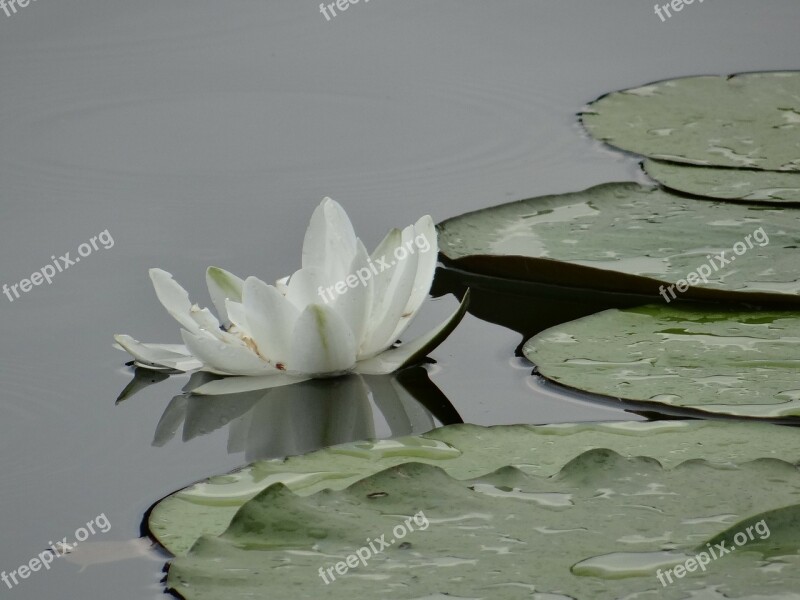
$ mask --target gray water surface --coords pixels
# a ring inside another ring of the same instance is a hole
[[[127,333],[145,341],[179,342],[179,328],[158,304],[146,273],[154,265],[172,272],[198,303],[207,304],[203,272],[209,263],[273,281],[299,267],[302,237],[314,206],[327,194],[343,203],[365,243],[372,248],[390,227],[408,224],[427,212],[436,220],[522,197],[578,190],[598,183],[639,177],[636,161],[588,139],[574,115],[589,100],[609,91],[675,76],[799,68],[800,3],[795,0],[713,0],[692,4],[663,24],[648,1],[418,0],[360,2],[327,22],[316,2],[267,0],[135,2],[116,0],[36,0],[9,17],[0,12],[0,284],[14,284],[60,256],[107,229],[114,241],[12,302],[0,294],[0,568],[10,572],[103,512],[112,528],[85,543],[119,543],[92,547],[99,559],[136,554],[125,541],[138,537],[144,512],[159,498],[191,482],[244,464],[245,452],[230,447],[226,426],[182,443],[180,431],[162,446],[151,445],[160,416],[187,378],[174,378],[148,388],[115,407],[115,399],[130,378],[126,355],[110,348],[113,333]],[[520,334],[469,316],[434,356],[428,374],[467,422],[490,424],[639,418],[616,408],[567,397],[537,383],[527,362],[514,356]],[[51,570],[35,572],[10,591],[0,582],[0,598],[161,599],[163,555],[150,554],[81,568],[60,558]],[[424,330],[456,306],[452,295],[430,301],[411,333]],[[384,415],[367,401],[362,426],[379,437],[393,434]]]

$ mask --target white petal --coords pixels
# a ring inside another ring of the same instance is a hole
[[[249,277],[244,283],[244,308],[250,333],[258,348],[261,355],[273,364],[284,363],[288,361],[294,327],[300,314],[298,309],[274,287],[269,285],[255,277]]]
[[[241,333],[247,336],[251,336],[248,321],[246,317],[246,312],[244,306],[241,302],[237,302],[229,299],[226,302],[226,311],[229,317],[230,323]]]
[[[286,295],[287,299],[300,311],[304,310],[308,305],[324,302],[323,297],[323,293],[326,282],[325,275],[321,269],[317,268],[302,268],[294,273],[290,278]]]
[[[159,349],[177,354],[191,356],[185,345],[181,344],[148,343],[137,342],[149,348]],[[127,350],[118,343],[116,343],[111,345],[118,350],[126,351]],[[114,339],[116,340],[118,336],[122,336],[131,340],[136,341],[131,337],[124,334],[115,334]]]
[[[212,381],[192,390],[191,393],[198,395],[218,395],[233,394],[247,392],[293,384],[308,380],[308,377],[301,377],[282,374],[276,374],[278,375],[250,377],[229,377]]]
[[[171,274],[160,269],[150,269],[150,276],[159,299],[170,314],[186,329],[195,334],[199,334],[202,329],[221,340],[227,340],[230,336],[220,329],[220,324],[217,318],[206,308],[201,309],[197,306],[190,303],[187,292],[173,279]]]
[[[440,344],[454,330],[465,314],[469,304],[470,292],[468,288],[458,309],[442,324],[430,332],[410,342],[404,343],[400,347],[388,350],[372,358],[362,361],[357,364],[355,372],[367,375],[378,375],[387,374],[410,365],[424,358]]]
[[[319,268],[335,282],[344,278],[356,252],[356,237],[352,224],[343,208],[336,202],[329,198],[325,198],[314,212],[305,235],[303,247],[302,260],[302,268]]]
[[[386,349],[397,340],[393,336],[410,298],[417,272],[418,256],[408,248],[413,247],[414,231],[412,225],[403,230],[401,238],[401,244],[398,248],[403,248],[406,254],[392,254],[391,259],[387,258],[390,265],[390,280],[382,298],[374,297],[370,319],[370,329],[359,353],[360,357],[367,358]],[[405,258],[396,258],[400,255]]]
[[[227,325],[230,320],[227,311],[226,304],[226,300],[231,300],[237,302],[241,302],[243,281],[238,277],[221,268],[215,267],[208,267],[206,274],[206,280],[210,295],[213,303],[216,308],[221,321]]]
[[[349,268],[349,274],[344,281],[347,286],[344,292],[340,294],[333,290],[326,290],[324,297],[325,303],[331,305],[345,320],[353,332],[357,348],[359,347],[365,335],[368,324],[370,306],[372,302],[373,288],[371,280],[374,274],[369,267],[369,256],[363,244],[358,239],[356,255]]]
[[[341,316],[330,306],[317,304],[308,306],[300,315],[294,329],[290,359],[287,365],[288,370],[294,374],[320,375],[346,372],[354,366],[356,358],[356,347],[353,332]]]
[[[154,268],[149,270],[149,274],[158,298],[169,314],[179,322],[183,327],[191,332],[196,333],[199,329],[197,324],[190,314],[192,306],[187,293],[173,278],[171,274],[161,269]]]
[[[385,297],[386,291],[391,280],[392,269],[383,267],[383,262],[389,263],[393,258],[394,251],[402,242],[402,234],[401,230],[395,228],[390,230],[370,256],[371,263],[374,264],[378,272],[370,283],[373,288],[373,299],[370,308],[370,321],[374,320],[378,311],[381,299]]]
[[[236,375],[264,375],[278,372],[243,343],[237,344],[231,344],[220,341],[204,331],[197,335],[182,329],[181,333],[186,345],[193,355],[203,361],[204,365],[222,373]]]
[[[193,305],[190,310],[190,316],[200,329],[223,341],[231,341],[232,336],[221,329],[219,320],[212,314],[210,310],[206,308],[200,309],[197,305]]]
[[[287,276],[276,280],[275,286],[276,288],[284,297],[288,292],[288,283],[291,276]]]
[[[415,235],[413,249],[419,256],[416,276],[411,295],[398,324],[391,337],[394,341],[399,338],[419,311],[430,290],[434,277],[438,255],[438,246],[437,233],[434,222],[430,216],[426,215],[417,221],[414,226]]]
[[[121,348],[133,356],[137,362],[145,366],[153,366],[184,371],[196,369],[203,365],[200,361],[191,356],[187,348],[181,345],[151,344],[144,344],[127,335],[118,334],[113,337]]]

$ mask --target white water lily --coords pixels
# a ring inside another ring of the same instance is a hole
[[[431,286],[438,254],[437,233],[430,215],[401,230],[392,229],[371,255],[356,236],[348,216],[338,203],[326,197],[314,212],[303,242],[302,268],[272,286],[253,276],[244,280],[220,268],[209,267],[206,278],[211,298],[220,318],[190,302],[187,292],[163,269],[150,269],[150,276],[159,299],[169,313],[180,323],[184,345],[141,343],[127,335],[115,335],[116,342],[134,357],[136,364],[147,368],[186,371],[200,370],[233,377],[208,383],[192,392],[202,394],[230,393],[279,386],[314,378],[338,376],[349,373],[386,374],[406,366],[426,356],[455,328],[466,310],[468,294],[452,317],[424,336],[398,347],[392,347],[422,306]],[[320,292],[347,280],[347,291],[323,296]],[[370,272],[370,279],[351,286],[358,272]],[[414,240],[422,240],[427,243],[414,245]]]

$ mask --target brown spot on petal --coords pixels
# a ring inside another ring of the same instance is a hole
[[[286,370],[286,368],[284,364],[279,362],[275,365],[277,369],[282,371]]]
[[[254,340],[247,336],[241,336],[242,341],[244,342],[246,346],[250,349],[263,360],[267,361],[261,354]]]

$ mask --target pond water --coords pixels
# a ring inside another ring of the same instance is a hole
[[[577,124],[575,114],[585,103],[605,92],[678,76],[797,68],[800,5],[796,0],[699,2],[662,22],[650,3],[629,0],[537,2],[532,0],[360,2],[328,21],[315,2],[173,0],[151,5],[113,0],[38,1],[0,18],[0,274],[9,287],[38,270],[107,230],[104,245],[12,302],[1,295],[0,348],[0,570],[10,572],[99,515],[106,515],[111,528],[90,538],[71,563],[62,559],[2,592],[8,598],[162,598],[163,554],[128,542],[139,536],[144,513],[157,500],[185,484],[244,464],[249,457],[224,426],[182,442],[180,433],[152,444],[161,415],[188,378],[172,377],[115,406],[115,399],[131,378],[126,355],[111,348],[112,334],[125,332],[145,341],[179,342],[178,327],[156,301],[146,273],[154,265],[172,272],[198,303],[207,304],[203,272],[209,263],[271,281],[298,268],[303,233],[313,209],[325,194],[341,201],[368,247],[373,247],[390,227],[408,224],[427,212],[436,220],[522,197],[579,190],[601,182],[639,179],[637,160],[593,143]],[[607,403],[594,403],[538,383],[516,351],[523,339],[519,332],[470,316],[435,353],[427,374],[465,421],[479,424],[540,423],[643,418]],[[361,421],[350,433],[386,437],[398,431],[373,399],[350,407]],[[255,452],[260,456],[303,450],[336,438],[307,434],[303,440],[264,442]],[[429,301],[409,334],[423,331],[455,307],[452,294]],[[317,428],[326,411],[303,409],[284,416],[300,432]],[[264,419],[264,436],[275,435],[279,425]],[[419,417],[410,430],[435,424]]]

